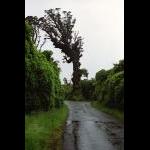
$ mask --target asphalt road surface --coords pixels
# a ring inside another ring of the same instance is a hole
[[[104,113],[97,110],[91,106],[89,102],[80,102],[66,101],[65,103],[68,105],[69,109],[69,114],[64,133],[63,144],[63,150],[124,150],[124,126],[116,120],[110,116]]]

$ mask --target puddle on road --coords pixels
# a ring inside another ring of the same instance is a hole
[[[107,140],[112,143],[117,150],[123,150],[124,148],[124,139],[123,134],[122,127],[116,123],[112,122],[108,122],[94,121],[91,120],[89,121],[86,120],[87,123],[95,123],[96,126],[102,130],[108,135]],[[79,150],[79,133],[79,129],[81,125],[81,121],[75,120],[67,120],[66,125],[66,127],[64,135],[65,139],[63,140],[68,142],[66,143],[64,143],[64,149],[62,150]]]
[[[78,150],[78,135],[79,125],[79,121],[72,121],[73,130],[74,142],[74,146],[76,150]]]
[[[65,126],[63,145],[63,150],[100,150],[98,149],[105,150],[123,150],[124,148],[124,134],[123,136],[124,129],[121,124],[115,123],[114,119],[109,118],[104,114],[94,110],[95,109],[91,108],[89,104],[80,103],[72,102],[68,102],[69,107],[70,111],[70,114],[66,123],[66,128]]]
[[[64,134],[64,142],[67,141],[67,143],[63,143],[64,147],[63,145],[63,150],[78,150],[78,133],[80,122],[81,121],[73,120],[68,120],[66,123],[66,128]]]

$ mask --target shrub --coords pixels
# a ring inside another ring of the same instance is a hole
[[[123,64],[124,66],[124,60],[121,60],[120,62],[119,60],[119,64],[115,64],[113,68],[107,71],[103,70],[101,70],[98,72],[96,74],[95,94],[95,98],[102,104],[108,107],[115,108],[122,110],[123,110],[124,102],[124,69]]]
[[[31,39],[31,33],[32,29],[26,22],[25,27],[25,110],[26,112],[37,111],[41,110],[46,111],[53,107],[59,107],[61,106],[61,102],[63,97],[61,97],[61,83],[59,77],[60,70],[57,65],[57,63],[53,61],[53,59],[47,57],[48,52],[39,52],[35,47]]]
[[[95,88],[94,80],[88,80],[84,79],[86,80],[81,80],[80,84],[81,90],[81,92],[83,96],[85,99],[86,100],[92,100],[94,96],[94,92]]]

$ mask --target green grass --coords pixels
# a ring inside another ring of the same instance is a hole
[[[68,109],[66,105],[65,104],[62,108],[58,109],[54,109],[53,111],[49,112],[40,112],[30,115],[26,115],[25,118],[25,150],[52,150],[53,148],[54,145],[56,149],[56,150],[60,150],[61,148],[61,141],[63,132],[63,128],[68,114]]]
[[[123,112],[116,109],[109,108],[103,105],[96,101],[93,101],[91,104],[92,106],[99,110],[108,114],[112,116],[118,120],[123,123],[124,121],[124,113]]]

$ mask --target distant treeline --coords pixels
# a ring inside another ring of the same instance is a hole
[[[76,98],[76,100],[88,100],[92,101],[96,100],[97,101],[101,104],[111,108],[115,108],[121,110],[123,110],[124,104],[124,60],[120,60],[118,64],[114,64],[114,66],[113,68],[109,70],[105,70],[103,69],[97,72],[95,76],[95,78],[89,80],[87,79],[81,80],[80,85],[80,89]],[[66,89],[66,98],[69,99],[70,99],[70,93],[71,85],[64,85],[64,86]]]
[[[32,111],[47,111],[51,109],[53,107],[60,107],[63,101],[63,91],[61,87],[61,84],[59,76],[60,73],[60,69],[55,61],[51,58],[52,53],[51,51],[47,51],[41,52],[36,48],[31,38],[32,36],[32,28],[26,21],[25,23],[25,111],[28,113]]]

